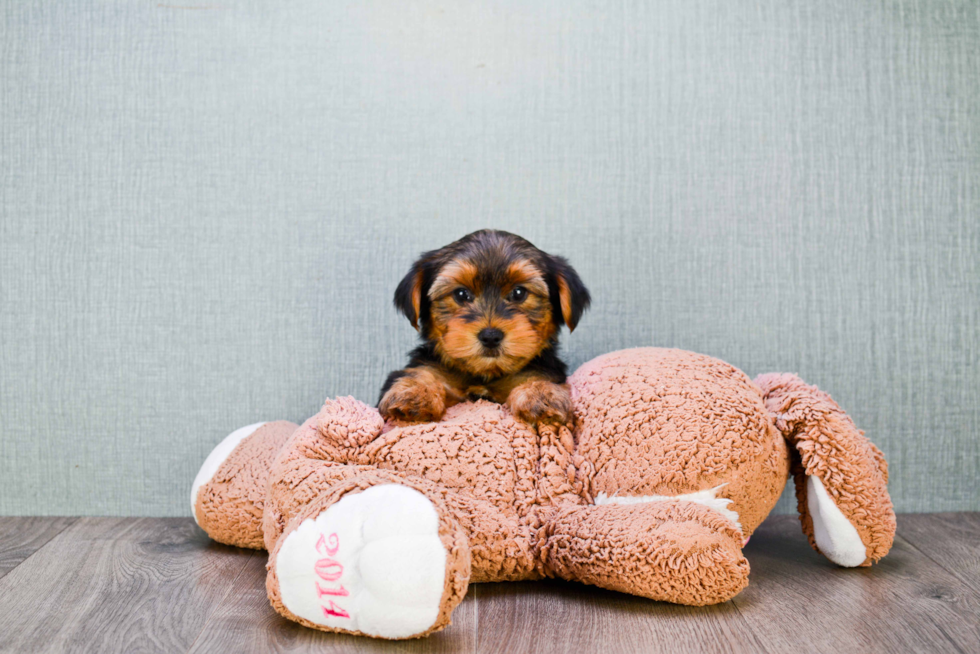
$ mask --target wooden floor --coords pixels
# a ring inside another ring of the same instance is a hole
[[[266,554],[221,546],[210,541],[189,519],[51,518],[0,518],[0,652],[430,652],[769,652],[781,654],[803,652],[980,652],[980,513],[900,515],[898,536],[891,554],[873,569],[839,569],[809,549],[794,517],[773,517],[757,532],[745,550],[752,567],[750,587],[727,604],[702,608],[680,607],[564,582],[474,585],[455,613],[452,627],[423,641],[384,642],[312,631],[278,617],[267,604],[264,585]]]

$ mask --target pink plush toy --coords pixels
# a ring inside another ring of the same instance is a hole
[[[272,606],[284,616],[313,628],[393,639],[420,637],[447,626],[469,583],[558,577],[664,601],[694,605],[725,602],[747,586],[749,569],[741,547],[774,506],[791,471],[794,476],[803,530],[815,549],[845,568],[869,565],[889,552],[895,528],[884,457],[828,395],[788,374],[761,375],[754,382],[738,369],[713,358],[679,350],[642,348],[611,353],[586,363],[569,378],[576,425],[532,427],[515,420],[503,406],[482,401],[453,406],[439,423],[385,425],[376,409],[350,398],[327,400],[320,412],[299,427],[286,421],[253,425],[233,433],[212,452],[195,481],[191,497],[195,519],[216,541],[269,550],[267,589]]]

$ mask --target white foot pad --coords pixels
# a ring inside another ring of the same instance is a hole
[[[856,529],[847,519],[836,505],[819,478],[815,476],[807,476],[807,506],[813,525],[814,539],[821,552],[831,561],[843,567],[855,567],[860,565],[867,559],[867,551]]]
[[[362,492],[346,496],[313,519],[307,519],[284,541],[275,562],[283,605],[295,615],[320,625],[387,638],[404,638],[424,632],[434,624],[438,616],[445,581],[446,551],[438,535],[439,523],[435,508],[425,496],[411,488],[395,484],[373,486]]]

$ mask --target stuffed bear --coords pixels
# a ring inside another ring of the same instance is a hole
[[[558,577],[663,601],[699,606],[727,601],[747,586],[749,567],[741,548],[774,506],[792,472],[802,526],[813,548],[842,567],[867,566],[890,551],[895,528],[884,457],[829,396],[790,374],[765,374],[752,381],[738,369],[714,358],[676,349],[640,348],[609,353],[584,364],[568,380],[575,411],[574,425],[528,425],[514,419],[504,406],[484,401],[457,404],[436,423],[385,424],[377,410],[349,397],[326,401],[320,412],[298,427],[288,422],[263,423],[237,430],[214,449],[194,483],[191,500],[196,521],[215,541],[269,551],[267,590],[273,608],[286,617],[313,628],[391,639],[421,637],[446,627],[470,583]]]

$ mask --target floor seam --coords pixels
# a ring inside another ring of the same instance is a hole
[[[736,602],[736,598],[732,598],[730,601],[736,612],[749,630],[759,650],[767,653],[771,652],[764,644],[759,633],[757,633],[754,627],[744,615]]]
[[[895,538],[901,540],[917,552],[932,562],[951,575],[961,583],[980,600],[980,589],[974,587],[974,582],[965,579],[955,570],[949,568],[911,541],[905,536],[900,534],[896,534]]]
[[[473,644],[473,653],[477,654],[479,650],[479,621],[478,584],[472,584],[473,592],[474,613]]]
[[[56,538],[65,533],[68,529],[76,524],[80,519],[80,517],[74,517],[66,516],[67,519],[70,519],[70,522],[57,532],[53,534],[30,554],[7,571],[2,575],[0,575],[0,581],[15,570],[25,562],[31,559]]]
[[[241,568],[229,585],[226,591],[214,605],[216,608],[210,612],[201,629],[189,646],[185,653],[188,654],[193,650],[201,636],[211,622],[218,608],[222,606],[224,601],[233,590],[236,582],[243,574],[252,558],[256,555],[256,551],[250,551],[249,556],[245,561]]]
[[[961,648],[959,646],[939,623],[934,619],[930,617],[930,620],[947,641],[955,650],[957,653],[964,654],[964,650]]]

